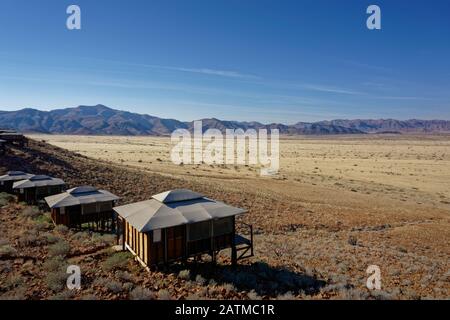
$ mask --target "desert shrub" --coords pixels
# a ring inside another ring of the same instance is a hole
[[[106,287],[108,290],[114,293],[119,293],[123,291],[123,287],[121,283],[117,281],[113,280],[111,280],[107,282]]]
[[[295,296],[291,293],[293,292],[287,292],[285,293],[277,296],[278,301],[279,300],[295,300]]]
[[[207,298],[209,294],[209,288],[205,286],[206,287],[201,287],[199,291],[196,293],[201,297]]]
[[[166,289],[162,289],[158,291],[158,298],[161,300],[171,300],[171,296],[168,290]]]
[[[114,235],[108,234],[102,235],[95,233],[94,233],[92,237],[92,241],[97,245],[102,245],[104,246],[114,244],[116,239]]]
[[[43,265],[43,269],[48,272],[62,271],[66,270],[67,266],[67,263],[65,259],[61,256],[56,256],[46,260]]]
[[[229,283],[226,283],[222,286],[228,294],[229,293],[236,291],[236,289],[234,285]]]
[[[385,291],[381,290],[372,290],[370,293],[371,296],[377,300],[391,300],[395,297],[389,293]]]
[[[0,247],[0,257],[3,258],[15,257],[17,254],[17,250],[11,246],[9,245],[3,245],[1,246]]]
[[[262,298],[257,294],[255,290],[251,290],[248,294],[248,298],[251,300],[261,300]]]
[[[44,235],[45,237],[46,243],[49,244],[54,244],[60,241],[62,241],[63,240],[59,237],[53,234],[49,233],[48,233]]]
[[[368,292],[355,288],[350,288],[344,287],[339,290],[338,289],[339,297],[346,300],[366,300],[369,296]]]
[[[93,286],[97,287],[101,287],[106,288],[107,285],[109,281],[108,279],[104,277],[99,277],[101,278],[96,278],[93,282]]]
[[[118,252],[107,258],[102,264],[102,268],[106,271],[110,271],[119,269],[123,269],[127,268],[129,261],[131,257],[130,253],[126,252]]]
[[[216,286],[217,284],[217,283],[214,279],[210,279],[208,283],[209,286]]]
[[[81,242],[89,241],[91,238],[89,233],[87,232],[81,231],[83,232],[78,232],[73,234],[70,239]]]
[[[356,236],[352,235],[350,237],[349,235],[348,242],[347,240],[348,244],[349,244],[353,246],[356,246],[358,241],[357,240]]]
[[[134,284],[131,282],[127,282],[123,284],[123,290],[127,292],[129,292],[134,288]]]
[[[51,227],[53,223],[50,213],[47,212],[47,213],[37,215],[33,220],[36,224],[40,224],[44,226],[48,226],[46,227],[49,228]]]
[[[67,242],[63,240],[64,241],[59,241],[56,243],[48,247],[48,253],[50,257],[61,256],[65,257],[70,251],[70,246]]]
[[[20,287],[13,290],[11,290],[0,296],[0,300],[25,300],[26,298],[26,288],[24,287]]]
[[[14,201],[14,196],[11,195],[6,193],[0,193],[0,207],[1,207],[5,206]]]
[[[18,244],[22,247],[27,247],[39,245],[41,244],[41,240],[39,237],[39,232],[35,229],[31,229],[26,231],[22,234],[18,240]]]
[[[63,225],[58,225],[54,228],[54,232],[55,231],[60,234],[64,235],[68,233],[69,230],[67,226]]]
[[[124,281],[127,282],[131,282],[133,281],[133,277],[132,274],[126,271],[120,271],[116,273],[116,275],[119,279]]]
[[[200,296],[196,293],[190,293],[186,298],[186,300],[200,300]]]
[[[190,270],[186,269],[181,271],[180,271],[178,275],[178,276],[180,279],[189,280],[190,278]]]
[[[20,275],[16,275],[15,274],[8,276],[4,282],[3,286],[1,287],[8,291],[18,287],[22,285],[23,283],[23,279]]]
[[[36,222],[35,225],[35,229],[39,231],[44,231],[51,230],[53,226],[51,223],[43,222]]]
[[[12,273],[13,269],[13,264],[11,260],[5,260],[0,258],[0,274],[3,273]],[[0,282],[0,287],[1,285],[1,280]]]
[[[195,279],[195,281],[198,285],[202,286],[206,284],[207,280],[200,275],[197,275]]]
[[[140,287],[137,287],[131,291],[130,295],[130,299],[133,300],[153,300],[155,299],[155,295],[154,292],[153,292],[148,289]]]
[[[81,300],[89,301],[93,301],[97,300],[97,297],[93,294],[85,294],[87,295],[83,295],[81,298]]]
[[[48,300],[68,300],[73,299],[75,295],[73,291],[69,290],[67,290],[62,292],[61,292],[49,297]]]
[[[57,292],[63,290],[66,285],[66,283],[68,275],[63,271],[57,271],[49,273],[48,273],[45,279],[45,282],[48,288],[55,292]]]
[[[407,253],[408,252],[406,248],[402,247],[398,247],[398,251],[402,252],[403,253]]]
[[[29,218],[33,218],[33,219],[41,215],[39,208],[32,206],[31,207],[27,207],[22,210],[21,215],[24,217]]]

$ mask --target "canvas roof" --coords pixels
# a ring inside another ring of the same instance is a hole
[[[47,197],[45,199],[50,208],[56,208],[73,206],[77,205],[86,204],[106,202],[118,200],[120,198],[115,195],[105,190],[98,190],[97,188],[90,186],[83,186],[71,189],[70,189],[63,193]]]
[[[20,171],[10,171],[5,175],[0,176],[0,181],[18,181],[27,179],[32,177],[34,175]]]
[[[13,189],[26,188],[38,187],[51,186],[63,185],[66,183],[61,179],[57,178],[53,178],[45,175],[33,175],[33,176],[25,180],[18,181],[13,184]]]
[[[201,194],[187,189],[174,189],[176,190],[171,190],[152,196],[152,198],[157,200],[163,203],[168,203],[182,201],[192,200],[201,198],[205,197]]]
[[[221,202],[210,199],[192,191],[183,189],[169,191],[153,196],[152,199],[113,208],[116,212],[140,232],[147,232],[152,230],[205,221],[233,216],[245,213],[247,210],[227,205]],[[157,200],[161,198],[164,202]]]

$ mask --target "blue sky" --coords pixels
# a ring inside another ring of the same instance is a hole
[[[45,0],[38,1],[2,0],[0,14],[0,110],[13,110],[30,107],[46,110],[83,105],[104,104],[114,108],[184,120],[212,117],[229,120],[251,120],[290,123],[340,118],[395,118],[450,119],[450,0],[418,1],[397,0],[393,1],[337,0],[320,1],[214,0],[171,1],[133,0],[129,1]],[[66,7],[71,4],[80,5],[82,13],[82,30],[69,32],[66,27]],[[371,31],[366,28],[366,8],[371,4],[379,4],[382,14],[382,30]]]

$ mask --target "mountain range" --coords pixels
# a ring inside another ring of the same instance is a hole
[[[175,130],[180,128],[193,130],[193,122],[187,122],[171,119],[167,119],[112,109],[103,105],[96,105],[45,111],[27,108],[16,111],[0,111],[0,128],[17,130],[26,133],[102,135],[148,135],[165,136],[169,135]],[[450,120],[397,120],[393,119],[343,120],[320,121],[311,123],[302,121],[292,125],[278,124],[280,123],[265,124],[254,122],[225,121],[214,118],[202,119],[203,130],[214,128],[223,131],[227,129],[279,129],[281,134],[299,135],[304,134],[352,134],[375,133],[433,133],[450,132]]]

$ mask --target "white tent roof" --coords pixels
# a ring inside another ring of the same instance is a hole
[[[18,181],[27,179],[32,177],[34,175],[20,171],[10,171],[5,175],[0,176],[0,181]]]
[[[203,197],[202,195],[189,190],[181,189],[162,193],[154,196],[149,200],[130,204],[113,208],[116,212],[140,232],[147,232],[152,230],[164,228],[227,217],[245,213],[246,210],[224,204],[224,203]]]
[[[152,196],[152,198],[158,200],[159,202],[166,203],[191,200],[202,198],[204,197],[203,195],[187,189],[175,189],[177,190],[172,190],[157,194],[157,195]]]
[[[25,180],[18,181],[13,184],[13,189],[38,187],[49,186],[63,185],[66,183],[62,180],[57,178],[53,178],[45,175],[35,175]]]
[[[90,186],[83,186],[70,189],[63,193],[47,197],[45,199],[50,208],[55,208],[66,207],[84,204],[97,203],[113,201],[120,199],[115,195],[105,190],[99,190],[94,187]]]

